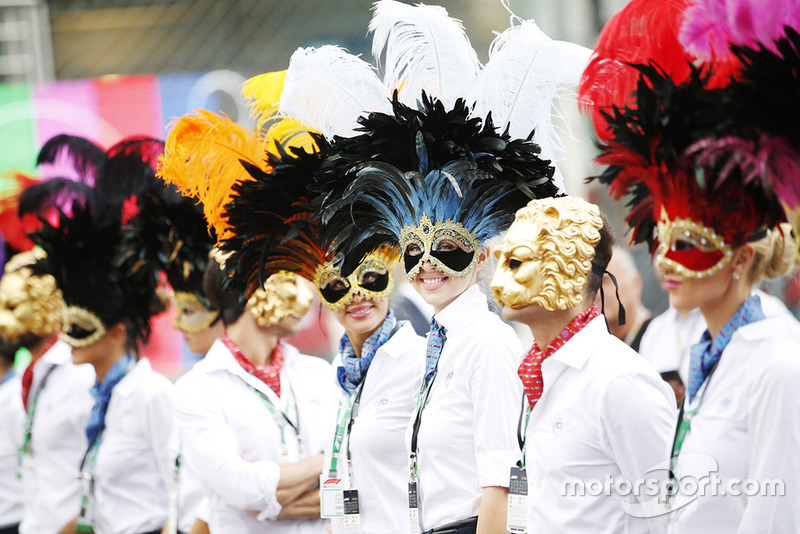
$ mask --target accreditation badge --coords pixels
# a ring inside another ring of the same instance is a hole
[[[410,534],[420,534],[419,518],[418,495],[417,482],[413,481],[408,483],[408,497],[409,519],[409,530]]]
[[[361,534],[361,525],[359,501],[358,490],[343,490],[344,522],[344,534]]]
[[[323,473],[320,477],[320,517],[326,519],[338,518],[343,517],[345,513],[344,502],[344,487],[342,479],[329,477]]]
[[[81,503],[76,525],[76,532],[94,534],[93,528],[95,503],[94,490],[94,481],[91,474],[85,472],[80,475],[82,490]]]
[[[33,506],[36,492],[35,464],[32,451],[21,448],[18,451],[17,464],[18,462],[17,476],[22,480],[22,493],[23,503],[26,507]]]
[[[507,522],[506,529],[512,534],[527,534],[527,501],[528,497],[527,476],[525,469],[515,466],[510,469],[508,502],[507,509]]]

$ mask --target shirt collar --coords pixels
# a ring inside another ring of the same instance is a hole
[[[465,329],[473,322],[479,319],[481,314],[488,311],[488,303],[486,297],[483,293],[478,285],[474,284],[465,291],[438,313],[434,314],[435,320],[449,332],[460,329]]]
[[[583,367],[588,360],[596,346],[597,340],[596,336],[603,333],[608,334],[604,316],[601,314],[590,320],[580,331],[575,334],[548,359],[558,361],[564,364],[579,370]]]
[[[141,358],[130,363],[131,366],[125,376],[120,380],[118,384],[114,389],[116,393],[126,396],[134,392],[136,382],[135,377],[141,373],[152,369],[149,360],[146,358]]]

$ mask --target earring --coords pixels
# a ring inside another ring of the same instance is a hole
[[[734,272],[733,275],[733,279],[735,280],[739,280],[741,276],[740,275],[738,272]]]

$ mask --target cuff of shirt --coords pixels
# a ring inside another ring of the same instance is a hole
[[[476,455],[477,469],[480,487],[487,487],[493,486],[504,487],[509,487],[510,468],[516,464],[520,457],[520,454],[505,452],[484,452]]]
[[[272,462],[263,462],[260,467],[263,471],[261,488],[264,504],[262,511],[257,515],[257,519],[261,521],[278,519],[277,518],[283,508],[277,500],[277,489],[280,477],[280,469],[279,464]]]

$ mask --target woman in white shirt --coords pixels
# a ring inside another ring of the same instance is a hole
[[[783,109],[794,104],[794,96],[760,109],[765,102],[753,91],[770,87],[769,79],[782,79],[781,87],[798,87],[799,34],[791,32],[780,42],[735,51],[742,69],[722,87],[709,86],[706,70],[692,68],[683,74],[661,69],[661,56],[647,56],[648,67],[638,67],[635,100],[629,103],[629,93],[611,94],[605,103],[619,106],[598,129],[609,137],[598,162],[610,164],[600,178],[617,196],[633,193],[629,220],[635,237],[649,243],[672,305],[679,309],[699,308],[708,327],[691,349],[688,379],[671,452],[673,482],[665,505],[644,510],[649,518],[669,512],[668,525],[672,532],[796,532],[800,527],[800,461],[796,452],[800,443],[800,395],[796,392],[800,374],[800,346],[792,340],[785,318],[766,318],[753,286],[763,278],[778,276],[791,269],[799,246],[788,225],[779,222],[794,215],[786,208],[798,200],[786,195],[785,180],[794,180],[800,174],[798,148],[788,143],[796,124],[786,120]],[[660,26],[653,28],[628,21],[611,25],[617,28],[643,28],[647,33],[665,30],[662,17],[652,17]],[[594,74],[584,78],[588,87],[620,87],[624,85]],[[627,32],[601,37],[611,49],[632,39]],[[678,49],[670,51],[663,64],[675,65]],[[601,52],[597,58],[599,70],[605,70],[606,58]]]
[[[281,337],[294,334],[311,301],[311,293],[296,276],[278,275],[269,278],[264,288],[243,302],[240,292],[222,288],[223,275],[218,264],[212,260],[206,268],[206,293],[212,306],[220,311],[226,330],[222,338],[216,341],[204,359],[195,366],[192,380],[181,383],[177,391],[176,414],[185,460],[191,465],[210,494],[208,525],[211,531],[259,532],[267,528],[275,532],[325,533],[325,527],[319,516],[318,480],[322,470],[322,453],[329,421],[329,364],[321,359],[300,354],[293,346],[281,341]]]
[[[88,363],[94,368],[97,380],[91,391],[95,401],[85,430],[88,444],[80,464],[81,494],[74,504],[73,520],[59,532],[95,532],[99,534],[148,534],[162,530],[167,516],[167,493],[172,475],[168,443],[172,428],[172,385],[166,378],[154,372],[147,360],[137,358],[138,348],[149,336],[151,318],[165,308],[157,291],[158,271],[156,264],[139,259],[139,251],[126,247],[126,240],[137,231],[140,219],[156,215],[140,211],[122,230],[122,205],[107,202],[95,191],[77,186],[66,186],[75,199],[67,213],[59,212],[57,227],[47,222],[31,237],[48,255],[36,265],[36,270],[53,275],[65,301],[61,338],[72,346],[73,362]],[[128,171],[132,181],[139,180],[161,189],[147,160],[148,152],[161,146],[158,141],[147,139],[130,139],[111,148],[121,159],[109,159],[109,168],[116,178]],[[136,203],[137,211],[142,209],[143,203]]]
[[[491,312],[478,280],[489,259],[488,240],[508,227],[515,211],[533,197],[551,195],[557,190],[551,179],[553,169],[538,157],[539,147],[523,140],[513,140],[478,119],[470,119],[462,100],[450,110],[434,98],[424,98],[417,112],[396,101],[393,116],[375,113],[361,120],[362,135],[336,140],[320,177],[330,183],[340,183],[323,205],[324,229],[346,258],[359,258],[365,244],[383,241],[400,247],[408,281],[435,310],[424,365],[417,371],[424,377],[406,435],[411,466],[403,480],[417,486],[417,495],[407,499],[408,517],[424,532],[456,528],[459,533],[504,531],[510,468],[521,458],[516,432],[522,392],[516,373],[523,349],[513,329]]]

